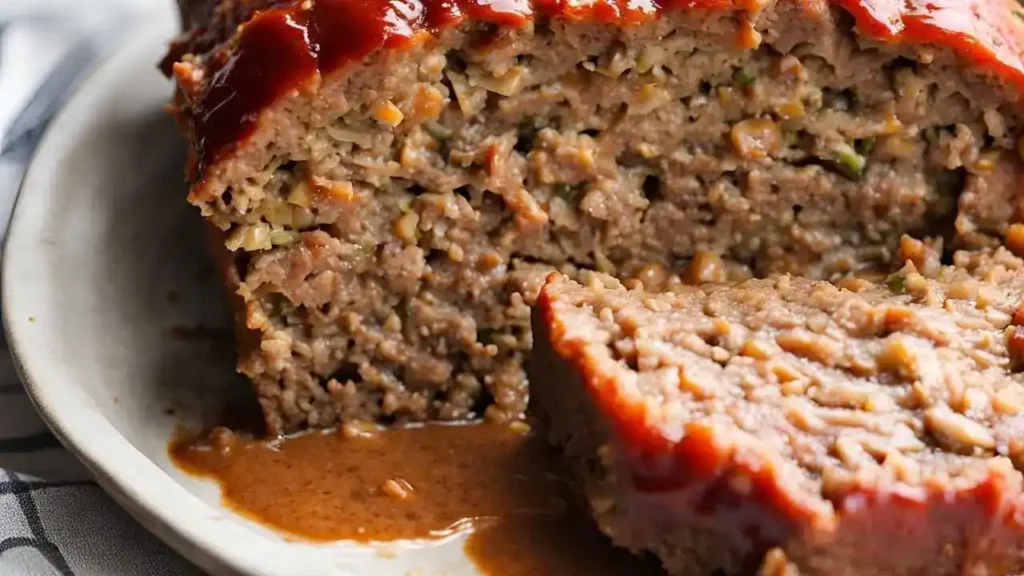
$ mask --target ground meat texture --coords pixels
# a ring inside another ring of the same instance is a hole
[[[547,272],[595,269],[625,279],[674,277],[708,254],[757,276],[784,272],[827,279],[890,262],[904,232],[942,238],[947,247],[995,246],[1018,213],[1021,64],[1015,3],[1000,0],[944,7],[943,20],[914,15],[916,2],[873,2],[874,12],[855,2],[814,0],[716,4],[715,9],[614,10],[602,3],[561,12],[562,2],[411,2],[331,0],[277,1],[202,0],[183,4],[188,30],[174,42],[165,63],[179,85],[173,108],[190,143],[190,199],[226,237],[248,326],[258,342],[240,360],[240,369],[255,382],[273,433],[357,418],[404,420],[520,417],[528,401],[522,363],[531,346],[528,310]],[[967,23],[973,43],[942,32],[939,22]]]
[[[1015,575],[1024,570],[1024,500],[1021,471],[1024,467],[1024,368],[1018,358],[1024,338],[1024,262],[1002,249],[956,254],[956,265],[938,268],[927,278],[912,263],[877,283],[861,279],[835,283],[785,276],[737,283],[682,286],[662,294],[627,288],[607,274],[581,274],[581,284],[552,273],[540,294],[533,318],[535,349],[529,363],[532,397],[580,482],[583,504],[613,542],[637,552],[655,552],[670,574],[742,574],[867,575]]]

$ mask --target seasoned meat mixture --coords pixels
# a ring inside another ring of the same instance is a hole
[[[681,286],[658,295],[638,286],[630,291],[612,277],[595,273],[581,275],[582,285],[553,273],[540,294],[534,317],[535,349],[530,362],[531,391],[581,484],[584,504],[610,539],[635,551],[654,551],[670,574],[734,574],[850,576],[969,575],[1010,576],[1024,572],[1024,373],[1024,261],[1001,249],[956,253],[954,266],[916,267],[911,256],[902,270],[877,281],[849,278],[837,284],[784,275],[730,285]],[[904,250],[921,256],[920,246],[907,239]]]
[[[699,270],[696,281],[785,273],[830,280],[890,263],[903,233],[929,236],[953,248],[996,246],[1018,215],[1020,89],[1024,84],[1018,5],[1011,0],[949,2],[821,0],[571,4],[545,0],[503,2],[419,0],[183,0],[186,29],[163,62],[179,86],[173,107],[190,144],[189,198],[222,233],[230,286],[239,299],[241,371],[254,381],[271,434],[329,425],[341,419],[406,420],[522,417],[528,398],[523,362],[532,345],[528,311],[547,273],[557,269],[571,278],[592,269],[654,288],[679,272]]]

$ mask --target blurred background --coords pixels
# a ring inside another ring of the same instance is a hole
[[[0,576],[82,576],[191,575],[199,572],[143,529],[91,482],[85,469],[57,442],[36,414],[15,373],[5,342],[0,334]],[[0,0],[0,237],[4,236],[24,170],[45,128],[80,80],[147,14],[168,0]],[[161,18],[172,12],[164,9]]]
[[[174,0],[0,0],[0,224],[0,236],[5,231],[16,189],[25,162],[46,123],[63,101],[71,88],[91,66],[103,51],[110,48],[119,36],[129,29],[133,21],[160,2],[170,2]]]

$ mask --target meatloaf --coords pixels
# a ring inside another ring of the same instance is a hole
[[[528,400],[522,360],[531,346],[529,308],[548,272],[593,270],[654,285],[682,270],[694,257],[726,258],[740,275],[791,273],[824,280],[888,263],[903,233],[932,236],[956,248],[995,246],[1021,213],[1019,198],[1023,27],[1015,0],[638,0],[507,0],[181,0],[186,31],[173,42],[163,65],[178,85],[172,108],[189,143],[188,198],[223,234],[246,328],[238,368],[253,380],[272,434],[354,418],[390,421],[522,416]]]
[[[837,284],[784,275],[727,285],[683,286],[656,295],[639,287],[629,290],[612,277],[596,273],[582,275],[583,285],[553,273],[540,293],[534,316],[535,351],[528,364],[533,398],[580,482],[582,499],[602,530],[621,546],[657,554],[671,575],[736,574],[850,576],[950,575],[1009,576],[1024,572],[1024,373],[1024,261],[1001,249],[956,253],[956,263],[923,275],[913,263],[878,282],[851,278]]]

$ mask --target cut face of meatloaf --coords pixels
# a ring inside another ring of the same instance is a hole
[[[621,278],[640,277],[652,288],[701,253],[717,253],[755,275],[784,272],[825,279],[887,263],[903,233],[936,236],[957,247],[995,245],[1018,214],[1022,26],[1012,0],[948,2],[826,0],[564,3],[558,0],[516,0],[507,2],[419,0],[183,1],[187,31],[174,42],[165,63],[179,85],[174,108],[191,147],[189,198],[225,236],[248,324],[259,343],[243,354],[239,368],[255,382],[273,433],[333,424],[339,417],[401,420],[520,417],[527,402],[522,360],[530,347],[529,308],[547,272],[595,269]]]
[[[625,287],[607,275],[583,274],[583,285],[553,273],[540,293],[534,317],[535,350],[529,364],[532,397],[579,478],[585,503],[602,530],[621,546],[657,554],[671,574],[794,574],[832,576],[967,575],[1012,576],[1024,571],[1024,373],[1024,304],[1024,262],[1002,250],[956,254],[956,266],[941,267],[928,279],[911,264],[882,282],[848,279],[840,284],[785,276],[726,285],[685,286],[659,295]]]

